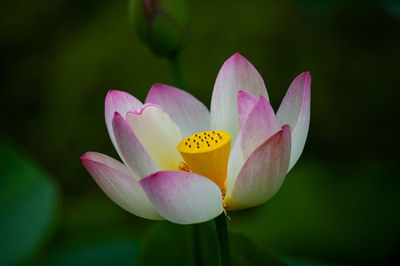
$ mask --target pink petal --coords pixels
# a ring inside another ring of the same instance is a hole
[[[159,170],[155,163],[149,155],[133,132],[131,127],[129,125],[120,114],[116,112],[112,121],[114,136],[115,134],[116,143],[120,151],[121,158],[125,164],[133,174],[136,179],[141,179],[139,178],[145,177]]]
[[[182,140],[182,136],[178,127],[172,120],[168,114],[159,107],[152,104],[145,104],[141,110],[133,112],[128,112],[127,117],[127,121],[131,127],[134,133],[147,152],[161,170],[178,170],[180,162],[184,162],[177,148],[178,144]]]
[[[180,224],[189,224],[205,222],[221,214],[223,210],[222,201],[222,195],[220,190],[216,184],[210,180],[202,176],[193,173],[180,171],[161,171],[140,180],[142,186],[156,210],[166,219],[172,222]]]
[[[281,130],[270,138],[253,152],[240,171],[230,195],[227,191],[226,199],[227,209],[232,210],[236,210],[248,208],[262,204],[270,199],[279,189],[283,182],[289,166],[291,143],[291,137],[290,126],[284,125]]]
[[[153,207],[139,183],[132,177],[128,175],[129,171],[123,164],[108,156],[103,154],[92,152],[86,152],[81,158],[82,163],[100,187],[117,205],[131,213],[140,217],[149,219],[158,220],[163,219]]]
[[[125,120],[126,113],[131,110],[135,110],[140,108],[143,104],[133,96],[125,92],[116,90],[109,90],[106,97],[105,102],[105,118],[108,131],[113,144],[119,154],[119,152],[116,143],[112,126],[112,120],[115,112],[120,113]]]
[[[227,131],[232,136],[232,143],[234,143],[239,131],[237,95],[239,90],[244,90],[256,97],[263,96],[268,99],[267,91],[262,78],[252,64],[240,54],[236,53],[227,60],[219,71],[214,87],[211,104],[211,129],[222,130]]]
[[[291,84],[277,112],[277,120],[280,125],[289,124],[292,130],[292,149],[289,170],[292,168],[299,158],[304,148],[308,132],[310,120],[311,77],[309,72],[304,72],[295,78]]]
[[[168,113],[180,129],[183,137],[186,137],[199,132],[209,130],[210,128],[210,117],[208,109],[205,105],[190,94],[182,90],[169,86],[160,84],[153,85],[148,94],[146,99],[146,103],[153,103],[161,106],[164,111]]]
[[[239,128],[241,129],[251,111],[254,107],[257,102],[257,98],[253,96],[249,93],[245,91],[239,90],[238,95],[238,112]]]
[[[239,134],[231,152],[231,155],[229,161],[228,168],[227,191],[232,189],[238,174],[243,165],[254,151],[269,138],[279,130],[279,129],[274,112],[270,104],[264,97],[260,96],[250,113],[249,113],[245,122]]]

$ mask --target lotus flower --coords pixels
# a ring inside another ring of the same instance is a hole
[[[235,54],[223,64],[216,80],[212,97],[210,112],[200,101],[188,93],[176,88],[160,84],[153,85],[148,94],[144,105],[128,93],[113,90],[108,92],[105,102],[105,119],[110,137],[123,163],[103,154],[92,152],[85,153],[81,158],[82,163],[105,193],[122,208],[140,217],[156,220],[165,219],[178,224],[188,224],[204,222],[214,218],[225,211],[245,209],[265,203],[279,190],[287,173],[297,161],[302,152],[308,132],[310,113],[310,88],[311,78],[308,72],[300,74],[291,84],[276,114],[269,103],[267,91],[262,78],[252,64],[239,54]]]

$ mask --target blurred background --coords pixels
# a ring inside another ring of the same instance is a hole
[[[180,54],[187,91],[209,106],[215,78],[224,61],[237,51],[253,63],[264,78],[273,108],[277,109],[291,82],[301,72],[310,71],[312,76],[312,99],[310,132],[302,157],[288,175],[279,193],[268,204],[249,210],[230,214],[229,230],[245,237],[254,251],[274,254],[290,264],[395,264],[400,246],[400,183],[398,171],[400,22],[400,4],[397,0],[345,1],[290,0],[276,1],[213,1],[186,1],[190,17],[190,43]],[[164,263],[175,260],[174,265],[188,264],[190,227],[141,219],[119,208],[103,193],[81,164],[78,158],[87,151],[98,151],[118,158],[107,133],[104,120],[104,98],[109,89],[125,90],[143,101],[153,83],[176,84],[169,62],[166,58],[157,57],[137,36],[129,20],[128,1],[87,0],[1,1],[0,56],[0,265],[31,264],[58,265],[112,265],[158,264],[153,258],[162,258]]]

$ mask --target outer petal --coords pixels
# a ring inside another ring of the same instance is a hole
[[[140,183],[158,212],[169,221],[180,224],[188,224],[205,222],[221,214],[223,210],[221,191],[215,183],[205,177],[192,173],[180,171],[161,171],[140,180]]]
[[[198,132],[205,131],[210,129],[210,115],[206,106],[190,94],[182,90],[169,86],[160,84],[153,85],[148,94],[146,99],[146,103],[153,103],[161,106],[164,111],[168,113],[180,129],[183,137],[189,136]]]
[[[239,54],[237,52],[225,62],[218,74],[214,87],[211,103],[211,129],[224,130],[231,134],[232,139],[232,143],[234,143],[239,131],[237,96],[239,90],[244,90],[256,97],[260,95],[268,99],[267,91],[261,76],[250,62]]]
[[[237,98],[238,98],[238,118],[240,130],[242,128],[248,116],[254,107],[257,102],[257,98],[253,96],[249,93],[245,91],[239,90]]]
[[[106,97],[105,102],[105,118],[108,131],[113,144],[116,149],[118,153],[120,153],[116,144],[116,143],[112,126],[112,121],[115,111],[121,114],[124,119],[127,112],[131,110],[136,110],[140,108],[143,104],[133,96],[125,92],[116,90],[109,90]]]
[[[132,128],[130,126],[118,112],[116,112],[112,121],[114,136],[115,134],[116,143],[120,151],[121,158],[125,164],[129,169],[136,179],[140,179],[158,171],[159,169],[155,163],[149,155],[133,132]]]
[[[127,121],[132,128],[134,133],[159,168],[163,170],[178,170],[178,166],[183,160],[177,149],[177,146],[182,139],[180,131],[176,124],[171,120],[170,116],[159,107],[151,104],[146,104],[140,111],[128,112],[127,117]]]
[[[256,149],[243,166],[235,182],[231,196],[227,194],[224,202],[228,210],[236,210],[253,207],[261,204],[269,200],[279,189],[283,182],[289,166],[291,143],[291,137],[290,126],[284,125],[281,130]]]
[[[289,124],[292,129],[292,149],[289,170],[292,168],[299,158],[303,150],[306,140],[308,132],[310,120],[310,109],[311,87],[311,77],[309,72],[304,72],[295,78],[291,84],[277,112],[277,120],[280,125]]]
[[[227,194],[228,194],[232,191],[235,180],[239,172],[243,165],[256,148],[258,147],[279,130],[279,129],[274,112],[271,106],[267,100],[261,96],[247,117],[247,119],[243,126],[233,147],[229,161],[228,167]]]
[[[123,164],[108,156],[103,154],[92,152],[87,152],[81,158],[81,162],[92,176],[96,182],[107,195],[118,205],[122,208],[138,216],[149,219],[158,220],[163,219],[153,207],[139,183],[135,179],[128,175],[128,169]]]

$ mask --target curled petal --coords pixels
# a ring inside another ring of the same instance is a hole
[[[176,124],[172,120],[168,114],[161,109],[161,107],[150,104],[146,104],[141,110],[134,112],[128,112],[127,117],[127,121],[133,130],[134,133],[150,156],[161,170],[178,170],[179,163],[183,161],[182,157],[176,148],[182,138],[180,131]]]
[[[280,125],[289,124],[292,130],[292,146],[289,170],[292,168],[299,158],[304,148],[308,132],[310,120],[310,109],[311,87],[311,77],[309,72],[304,72],[295,78],[291,84],[277,112],[277,120]]]
[[[149,155],[133,132],[132,128],[129,125],[120,114],[116,112],[112,121],[114,136],[115,134],[116,143],[120,151],[121,158],[125,164],[129,169],[135,178],[138,179],[145,177],[159,170],[155,163]]]
[[[280,131],[271,137],[254,151],[241,169],[230,194],[227,193],[224,203],[227,210],[236,210],[248,208],[259,205],[269,200],[279,189],[283,182],[289,166],[291,143],[291,137],[290,126],[284,125]]]
[[[121,163],[114,159],[106,155],[93,152],[86,152],[81,158],[81,162],[104,192],[118,205],[122,208],[133,214],[144,218],[156,220],[162,220],[162,218],[153,207],[139,183],[132,177],[128,174],[129,172],[127,168]]]
[[[180,224],[189,224],[205,222],[221,214],[223,210],[222,199],[222,195],[218,186],[210,180],[202,176],[193,173],[180,171],[161,171],[140,180],[142,186],[156,210],[166,219],[172,222]]]
[[[205,131],[210,129],[210,115],[206,106],[190,94],[177,88],[161,84],[153,85],[148,94],[146,99],[146,103],[153,103],[161,106],[164,111],[167,112],[180,129],[183,137],[189,136],[198,132]]]
[[[253,108],[248,115],[246,120],[239,134],[231,152],[228,167],[227,191],[232,191],[235,180],[240,170],[249,157],[254,151],[258,147],[279,130],[279,129],[274,112],[270,104],[264,97],[260,96]]]
[[[232,136],[232,143],[234,143],[239,131],[237,95],[239,90],[244,90],[256,97],[262,96],[267,99],[268,99],[267,91],[263,79],[251,63],[240,54],[236,53],[226,61],[220,70],[215,83],[211,103],[211,129],[215,129],[227,131]]]
[[[120,154],[119,150],[116,143],[114,134],[112,126],[112,120],[115,112],[120,113],[124,119],[128,111],[139,109],[143,104],[138,100],[134,97],[128,93],[122,91],[114,90],[109,90],[106,97],[105,102],[105,115],[106,125],[111,139],[114,146],[119,154]]]

